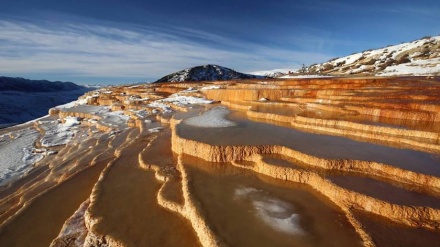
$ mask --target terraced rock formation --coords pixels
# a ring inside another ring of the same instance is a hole
[[[0,246],[223,246],[293,246],[423,246],[440,241],[440,78],[402,77],[398,78],[325,78],[320,79],[223,81],[208,83],[161,83],[145,85],[112,87],[87,93],[76,102],[68,106],[51,109],[49,119],[38,121],[31,127],[40,131],[42,140],[51,140],[49,133],[55,125],[65,131],[69,124],[79,122],[67,133],[73,133],[67,144],[45,147],[56,154],[44,156],[27,174],[0,189]],[[4,129],[2,134],[16,129]],[[40,140],[34,145],[41,146]]]

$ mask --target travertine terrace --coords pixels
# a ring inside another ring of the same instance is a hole
[[[46,156],[27,174],[0,190],[0,246],[265,246],[269,243],[284,246],[423,246],[440,242],[440,78],[426,77],[401,78],[341,78],[231,81],[188,83],[166,83],[111,87],[88,93],[80,98],[85,104],[72,107],[51,109],[49,118],[64,121],[70,116],[82,123],[70,142],[52,148],[58,154]],[[44,136],[46,130],[41,121],[32,125]]]

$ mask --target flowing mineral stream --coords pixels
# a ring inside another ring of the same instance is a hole
[[[34,165],[10,166],[0,184],[0,246],[311,246],[432,246],[440,242],[440,78],[409,77],[405,78],[341,78],[229,81],[206,83],[167,83],[110,87],[87,93],[74,103],[50,109],[48,116],[35,122],[0,130],[0,155],[4,152],[6,143],[14,144],[18,151],[29,141],[33,148],[24,150]],[[16,154],[9,157],[7,162],[20,162],[21,157]]]

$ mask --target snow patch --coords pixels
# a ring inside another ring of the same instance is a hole
[[[195,97],[191,96],[182,96],[177,94],[173,94],[175,95],[172,95],[168,98],[160,100],[158,101],[163,102],[168,102],[172,103],[176,105],[180,105],[197,104],[210,104],[214,102],[215,101],[208,100],[204,98]]]
[[[257,71],[249,72],[249,74],[251,74],[261,76],[273,77],[277,77],[281,75],[284,75],[289,73],[289,71],[295,71],[292,69],[275,69],[273,70],[269,70]]]
[[[203,91],[204,90],[209,90],[220,89],[223,87],[216,85],[212,85],[210,86],[206,86],[199,89]]]
[[[331,62],[336,65],[337,64],[343,62],[345,62],[344,65],[350,64],[360,59],[363,55],[362,53],[358,53],[345,57],[340,58],[333,61]]]
[[[11,132],[0,136],[0,185],[4,185],[12,179],[20,176],[31,169],[34,163],[42,159],[45,155],[32,152],[35,142],[39,136],[39,132],[32,128],[27,128],[20,130]]]
[[[379,75],[384,76],[408,75],[433,75],[440,72],[440,58],[436,58],[438,59],[422,60],[418,60],[411,63],[408,63],[390,66],[386,68],[383,72],[379,73]]]
[[[173,111],[168,105],[161,103],[159,102],[161,101],[155,101],[153,102],[149,104],[148,103],[148,107],[157,108],[161,109],[163,113],[172,113]],[[155,114],[159,112],[155,109],[153,109],[152,112],[153,113]]]
[[[60,123],[57,121],[41,121],[39,122],[45,130],[45,134],[41,139],[41,145],[44,147],[50,147],[68,144],[74,136],[78,131],[77,125],[80,125],[79,119],[75,117],[65,117],[65,123]]]
[[[127,123],[130,117],[127,115],[125,115],[123,111],[111,111],[103,114],[101,120],[100,118],[99,122],[107,126],[116,127],[124,127]]]
[[[189,118],[183,121],[185,122],[183,123],[197,127],[212,128],[232,127],[238,125],[234,122],[226,119],[226,116],[230,114],[232,112],[231,111],[224,107],[215,107],[203,113],[202,115],[194,117]]]
[[[80,123],[79,119],[76,117],[66,117],[64,118],[65,122],[63,124],[64,127],[72,127],[76,125],[79,125]]]
[[[137,110],[132,110],[132,111],[137,117],[141,118],[145,118],[149,116],[149,113],[147,111],[143,110],[139,110],[135,111]]]
[[[87,104],[87,100],[94,97],[95,96],[88,96],[85,98],[76,100],[62,105],[59,105],[54,108],[59,109],[65,109],[72,108],[76,106],[82,105],[86,105]]]

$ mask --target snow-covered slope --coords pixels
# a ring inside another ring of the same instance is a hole
[[[258,78],[258,76],[237,72],[231,69],[216,65],[212,65],[208,64],[209,65],[203,65],[185,69],[168,75],[156,81],[157,82],[174,82],[197,81],[215,81],[222,80],[245,79]]]
[[[62,82],[36,81],[20,78],[0,77],[0,128],[29,121],[33,119],[41,117],[48,114],[48,110],[53,107],[59,105],[75,100],[86,92],[92,90],[93,88],[82,87],[70,82]]]
[[[250,72],[250,74],[255,75],[268,77],[272,77],[273,78],[283,76],[289,73],[292,70],[286,69],[276,69],[272,70],[256,71]]]
[[[428,37],[410,42],[374,50],[369,50],[340,58],[331,60],[327,62],[310,66],[307,72],[311,74],[349,75],[377,75],[381,76],[404,75],[440,75],[440,36]]]

